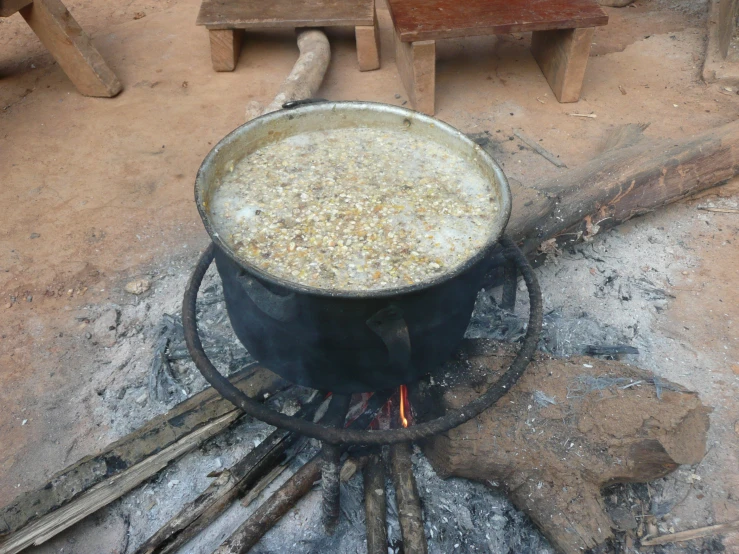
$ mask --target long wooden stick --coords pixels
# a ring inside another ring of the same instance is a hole
[[[367,554],[384,554],[388,553],[387,536],[386,507],[386,482],[384,462],[380,450],[369,455],[363,474],[364,480],[364,496],[367,549]]]
[[[739,531],[739,520],[731,522],[694,529],[661,536],[640,541],[642,546],[653,546],[686,541],[711,536],[722,533],[733,531]]]
[[[340,512],[340,463],[342,452],[341,446],[324,443],[322,447],[322,477],[321,481],[322,491],[322,520],[326,534],[333,534],[338,523]],[[351,403],[351,395],[334,394],[323,422],[327,426],[343,428],[345,419]]]
[[[29,546],[41,544],[100,508],[115,500],[164,468],[172,461],[193,449],[205,440],[223,431],[240,416],[239,412],[233,411],[222,416],[191,433],[167,448],[119,474],[96,485],[75,500],[35,521],[9,537],[0,547],[0,554],[15,554]]]
[[[320,455],[316,455],[309,462],[304,465],[249,517],[246,522],[239,527],[213,554],[243,554],[249,551],[261,538],[272,527],[294,506],[298,500],[306,495],[320,478],[322,461]]]
[[[0,537],[8,536],[39,518],[72,502],[94,486],[133,467],[147,458],[176,443],[195,431],[228,414],[238,414],[237,410],[213,390],[209,388],[181,403],[168,412],[156,417],[137,430],[113,443],[97,454],[86,457],[56,474],[43,486],[20,496],[0,511]],[[287,382],[260,366],[253,366],[231,377],[232,382],[251,397],[261,398],[266,394],[272,394],[289,386]]]
[[[410,443],[398,443],[390,446],[390,464],[395,491],[404,550],[407,554],[427,554],[428,550],[424,529],[420,498],[413,471],[411,458],[412,452],[412,447]]]

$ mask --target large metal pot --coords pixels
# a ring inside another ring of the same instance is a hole
[[[508,222],[511,206],[510,190],[502,170],[492,158],[466,136],[447,124],[417,112],[394,106],[364,102],[327,102],[306,105],[265,115],[237,128],[217,144],[201,164],[195,184],[196,203],[204,224],[216,247],[216,264],[222,280],[228,314],[235,333],[252,355],[265,366],[292,382],[311,387],[342,393],[373,391],[412,382],[443,364],[463,339],[483,277],[490,268],[490,255]],[[393,289],[363,292],[340,292],[316,288],[278,278],[239,258],[213,228],[209,211],[210,199],[229,166],[266,144],[306,131],[359,127],[402,129],[435,141],[473,161],[490,179],[499,203],[499,211],[490,214],[489,239],[486,245],[460,267],[425,283]]]

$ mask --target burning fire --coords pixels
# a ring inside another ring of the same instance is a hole
[[[408,417],[407,419],[406,414],[407,406],[409,406],[408,397],[408,391],[406,385],[400,385],[399,392],[399,405],[400,421],[403,427],[407,428],[409,424]]]

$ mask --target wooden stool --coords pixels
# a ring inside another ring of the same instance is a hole
[[[0,0],[0,17],[7,17],[19,12],[82,95],[98,97],[113,97],[122,90],[122,85],[92,44],[89,37],[77,23],[60,0]]]
[[[205,26],[209,31],[213,69],[217,71],[233,71],[237,64],[244,30],[260,30],[310,27],[354,26],[357,46],[357,54],[360,72],[380,68],[379,47],[379,35],[374,0],[203,0],[196,24]]]
[[[434,115],[435,75],[435,40],[442,39],[533,31],[531,51],[558,100],[562,102],[577,102],[579,98],[595,26],[607,25],[608,17],[594,0],[387,0],[395,29],[396,64],[409,98],[415,109],[430,115]]]

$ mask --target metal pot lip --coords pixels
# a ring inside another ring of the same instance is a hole
[[[501,167],[488,153],[458,129],[436,118],[405,108],[377,102],[357,101],[329,101],[302,105],[288,110],[283,109],[260,116],[236,128],[217,143],[205,157],[197,173],[195,184],[195,199],[197,208],[206,230],[217,247],[246,272],[265,282],[291,291],[319,297],[357,299],[373,299],[395,297],[430,289],[449,281],[471,269],[489,255],[497,244],[509,220],[512,204],[510,189],[507,179]],[[222,147],[236,140],[254,128],[285,117],[289,118],[305,114],[327,112],[339,108],[395,113],[400,116],[438,127],[467,145],[491,167],[498,185],[500,208],[495,214],[493,229],[486,244],[463,263],[433,279],[407,286],[374,290],[337,290],[314,287],[288,280],[266,272],[236,255],[212,227],[209,215],[204,207],[205,173]]]

